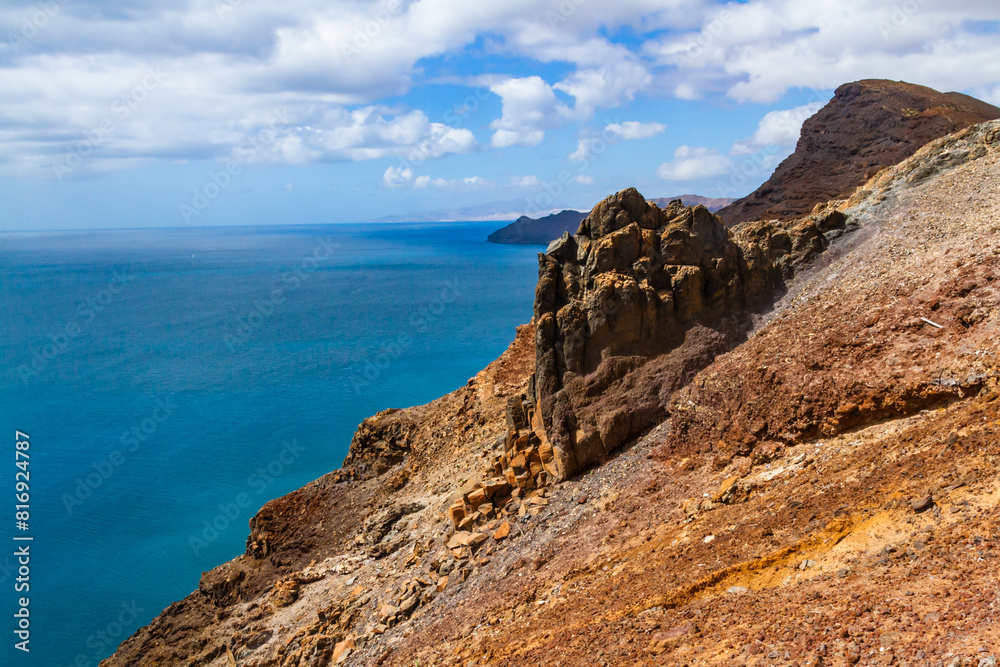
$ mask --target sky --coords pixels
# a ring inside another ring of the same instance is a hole
[[[410,213],[475,207],[476,216],[504,219],[568,208],[585,209],[622,188],[634,186],[649,198],[692,193],[710,197],[739,197],[755,189],[793,149],[803,121],[828,101],[839,84],[869,77],[901,80],[966,93],[1000,105],[1000,4],[992,0],[748,0],[733,3],[708,0],[382,0],[371,2],[333,0],[43,0],[34,4],[0,2],[0,231],[116,227],[342,223],[405,218]]]

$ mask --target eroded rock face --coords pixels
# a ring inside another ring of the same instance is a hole
[[[720,219],[701,206],[686,207],[676,200],[663,209],[649,203],[634,189],[625,190],[599,203],[574,236],[564,235],[541,254],[535,306],[536,340],[535,402],[538,406],[535,432],[543,435],[554,454],[556,477],[561,479],[597,461],[663,417],[670,394],[717,355],[741,341],[751,326],[751,314],[769,304],[798,265],[826,249],[831,238],[846,229],[846,217],[832,209],[792,223],[755,222],[729,232]]]

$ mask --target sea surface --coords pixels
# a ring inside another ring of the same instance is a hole
[[[537,272],[536,247],[501,246],[484,242],[497,223],[424,224],[182,229],[8,234],[0,240],[0,595],[0,665],[93,666],[168,605],[196,590],[201,573],[244,552],[249,518],[264,504],[340,466],[357,423],[381,409],[421,404],[458,388],[507,348],[517,325],[529,321]],[[30,504],[26,530],[17,528],[15,512],[16,430],[29,435]],[[14,649],[19,597],[30,597],[30,655]],[[18,593],[16,547],[30,543],[29,592]]]

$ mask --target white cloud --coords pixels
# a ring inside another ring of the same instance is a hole
[[[383,174],[383,184],[387,187],[393,189],[403,187],[413,182],[414,176],[412,169],[393,166],[389,166]]]
[[[699,95],[696,89],[692,84],[686,83],[679,83],[674,90],[674,95],[680,99],[688,101],[699,99]]]
[[[502,98],[502,115],[489,126],[495,130],[491,143],[494,147],[503,148],[516,145],[535,146],[542,142],[545,130],[557,127],[569,113],[564,104],[559,103],[551,86],[538,76],[522,78],[512,78],[492,86],[490,90]]]
[[[645,123],[634,121],[627,121],[623,123],[608,124],[605,128],[605,130],[618,136],[623,140],[630,140],[650,138],[662,132],[666,129],[665,125],[654,122]]]
[[[771,111],[765,115],[759,123],[758,128],[752,138],[752,142],[759,146],[794,146],[799,138],[802,124],[824,106],[823,102],[818,101],[790,109]]]
[[[664,131],[667,126],[654,122],[644,123],[636,121],[628,121],[621,123],[614,123],[606,125],[599,136],[591,136],[580,138],[574,151],[567,157],[571,161],[588,161],[606,150],[608,145],[616,144],[622,141],[650,138]]]
[[[519,187],[535,187],[540,185],[540,181],[536,175],[527,175],[529,176],[517,177],[512,177],[510,180],[512,186]]]
[[[594,179],[588,175],[582,174],[574,177],[574,181],[579,184],[584,185],[590,185],[594,183]]]
[[[688,181],[714,177],[724,174],[732,167],[732,160],[714,150],[702,147],[691,147],[683,144],[674,151],[673,161],[663,164],[657,169],[656,174],[665,180]]]
[[[791,153],[800,136],[802,124],[824,106],[825,102],[818,101],[790,109],[770,111],[759,121],[757,130],[752,136],[735,141],[728,153],[733,156],[739,156],[762,152],[762,149],[778,147],[783,157]]]
[[[491,185],[490,182],[478,176],[473,176],[456,179],[433,178],[428,175],[422,175],[416,176],[411,168],[389,165],[383,175],[382,181],[383,185],[391,189],[398,189],[411,187],[415,189],[424,189],[429,187],[442,188],[474,188]]]

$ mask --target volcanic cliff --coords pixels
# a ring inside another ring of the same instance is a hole
[[[868,181],[846,199],[826,203],[791,221],[747,222],[730,229],[704,207],[654,206],[631,188],[599,202],[574,236],[565,235],[541,255],[534,321],[521,328],[507,352],[458,390],[422,407],[381,412],[359,426],[343,468],[267,505],[252,519],[246,554],[205,574],[198,589],[127,640],[104,665],[321,666],[492,665],[828,664],[995,665],[1000,637],[996,580],[1000,555],[1000,348],[1000,121],[976,125],[933,142]]]
[[[823,108],[804,123],[795,151],[777,167],[771,177],[751,194],[717,211],[727,225],[753,220],[772,219],[788,220],[807,215],[816,204],[849,196],[854,190],[882,169],[898,163],[932,140],[980,122],[1000,118],[999,108],[960,93],[941,93],[925,86],[885,80],[863,80],[839,86],[833,97]]]

